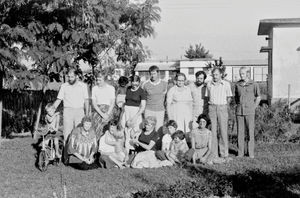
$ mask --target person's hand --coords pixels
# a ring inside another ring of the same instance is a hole
[[[92,157],[86,160],[87,165],[88,164],[92,164],[94,160]]]
[[[106,113],[105,112],[102,116],[102,117],[104,120],[108,120],[109,119],[109,115]]]

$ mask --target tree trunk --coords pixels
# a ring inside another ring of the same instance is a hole
[[[2,120],[3,104],[3,100],[2,98],[3,94],[1,93],[3,88],[3,76],[4,76],[2,71],[0,71],[0,141],[2,138]]]
[[[37,113],[36,120],[34,124],[33,134],[33,138],[36,139],[36,132],[37,132],[40,120],[42,108],[43,100],[46,92],[47,86],[48,85],[44,85],[43,87],[41,100],[39,105]]]

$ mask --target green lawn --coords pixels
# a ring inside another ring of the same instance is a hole
[[[229,189],[230,193],[234,192],[237,197],[248,191],[258,191],[262,189],[267,189],[256,196],[272,194],[273,187],[287,195],[294,195],[300,198],[300,144],[295,144],[259,145],[256,149],[257,158],[253,159],[242,158],[242,159],[233,157],[232,161],[226,164],[207,166],[198,165],[196,168],[190,165],[186,168],[170,167],[172,168],[146,169],[140,170],[128,169],[120,170],[116,169],[110,170],[100,169],[85,171],[76,170],[70,167],[64,167],[63,165],[55,166],[50,165],[48,169],[45,173],[40,172],[35,166],[35,156],[36,152],[32,146],[34,140],[30,138],[25,138],[21,139],[5,140],[0,143],[0,197],[54,197],[52,193],[56,193],[60,198],[63,191],[63,184],[66,183],[67,197],[129,197],[133,193],[140,191],[146,192],[157,189],[161,191],[171,185],[173,185],[177,182],[186,183],[189,181],[203,181],[205,185],[213,186],[214,181],[219,191],[223,185],[219,180],[225,181],[224,186]],[[212,186],[213,194],[221,194],[219,192],[215,192]],[[252,187],[248,189],[242,189],[249,186],[251,183]],[[230,187],[226,182],[228,179]],[[256,182],[258,186],[252,185]],[[241,184],[245,181],[245,185]]]

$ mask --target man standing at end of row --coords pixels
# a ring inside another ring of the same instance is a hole
[[[238,156],[243,157],[247,153],[250,158],[254,158],[254,131],[255,123],[254,125],[255,113],[255,108],[259,105],[260,101],[260,92],[258,84],[253,81],[249,79],[249,70],[245,67],[241,67],[239,71],[241,80],[236,83],[235,88],[235,98],[237,106],[236,111],[237,118],[238,136]],[[249,137],[245,147],[245,134]]]

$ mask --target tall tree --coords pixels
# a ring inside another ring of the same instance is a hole
[[[70,67],[75,67],[80,59],[86,61],[94,68],[101,69],[100,60],[112,50],[116,56],[116,59],[133,65],[145,58],[146,54],[139,39],[142,37],[147,37],[152,35],[154,31],[152,22],[160,20],[159,9],[156,5],[158,0],[148,0],[139,4],[133,4],[128,1],[118,0],[0,0],[0,19],[1,23],[0,30],[5,30],[5,34],[0,34],[1,49],[6,51],[0,52],[0,56],[5,56],[7,60],[5,65],[1,63],[1,72],[6,72],[10,67],[15,73],[16,69],[11,66],[19,65],[15,58],[19,56],[16,52],[20,53],[28,59],[33,60],[34,64],[32,65],[35,71],[35,77],[41,81],[43,85],[44,91],[49,80],[49,74],[53,72],[63,72]],[[12,46],[17,43],[19,47],[16,51]]]
[[[189,59],[193,59],[206,58],[212,58],[212,56],[209,52],[209,51],[204,48],[201,43],[200,44],[196,44],[195,47],[191,45],[189,47],[185,52],[186,54],[184,56]]]

